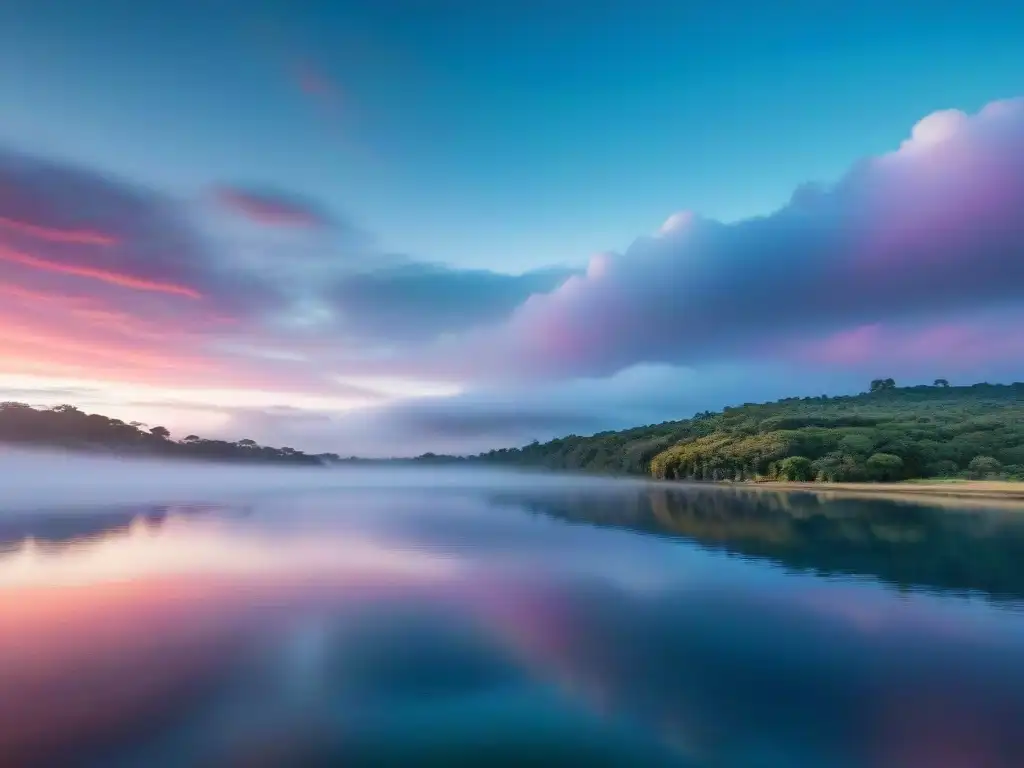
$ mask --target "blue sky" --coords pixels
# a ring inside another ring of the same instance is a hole
[[[993,318],[970,313],[1015,311],[1015,299],[987,285],[957,297],[941,290],[904,313],[881,291],[870,291],[838,313],[813,300],[821,316],[798,320],[827,339],[790,347],[795,317],[767,360],[724,340],[714,353],[654,340],[644,323],[686,321],[715,290],[719,306],[760,307],[758,269],[779,256],[806,266],[821,260],[790,234],[759,249],[743,226],[729,230],[743,247],[714,238],[649,248],[634,244],[679,210],[727,224],[778,212],[806,182],[839,182],[868,159],[899,149],[917,122],[940,109],[974,114],[992,102],[1021,95],[1024,67],[1024,6],[1016,2],[691,2],[395,0],[386,1],[182,0],[174,4],[123,0],[6,0],[0,7],[0,153],[29,153],[51,169],[19,170],[33,195],[0,197],[0,217],[22,222],[8,237],[34,236],[31,228],[114,222],[116,240],[150,239],[118,258],[151,254],[127,271],[156,281],[157,294],[190,279],[219,302],[207,318],[243,314],[248,336],[223,339],[193,317],[185,325],[209,347],[254,350],[264,359],[302,358],[319,379],[344,379],[345,394],[302,385],[305,411],[322,413],[326,397],[376,403],[379,392],[448,393],[455,400],[400,406],[436,425],[435,409],[497,410],[504,425],[519,403],[546,404],[534,424],[571,432],[580,392],[609,402],[579,416],[579,430],[685,415],[729,397],[781,396],[789,388],[854,388],[878,360],[894,360],[894,338],[920,352],[952,338],[963,347]],[[185,236],[168,220],[147,231],[110,208],[90,219],[99,205],[35,182],[80,169],[107,203],[152,195],[187,212],[194,230],[214,238],[179,263],[166,255],[168,241]],[[128,408],[126,397],[186,424],[199,398],[169,374],[149,399],[107,388],[96,408]],[[270,394],[295,383],[275,369],[269,382],[251,380],[252,408],[296,406],[295,397]],[[210,200],[223,189],[245,192],[220,196],[264,226],[268,212],[310,227],[244,226]],[[546,294],[591,264],[584,299],[525,300]],[[1010,376],[1015,369],[994,358],[976,362],[961,375]],[[968,358],[959,353],[907,371],[945,375]],[[183,316],[133,302],[127,317],[155,322]],[[863,189],[880,200],[904,181],[880,173]],[[616,312],[624,319],[594,342],[583,329]],[[983,121],[969,131],[940,130],[962,142],[989,141]],[[520,438],[481,430],[473,447]],[[971,206],[951,197],[936,210],[944,216]],[[206,386],[222,393],[246,386],[234,378]],[[695,271],[716,259],[740,272]],[[650,394],[679,386],[678,405]],[[921,337],[925,317],[950,321]],[[81,374],[70,391],[100,391]],[[787,218],[769,217],[765,226],[781,233]],[[507,317],[492,339],[474,336]],[[593,287],[609,269],[616,288]],[[47,270],[82,278],[81,266]],[[623,278],[633,260],[649,271]],[[909,222],[921,211],[912,206],[899,213]],[[266,200],[292,206],[270,212]],[[518,281],[494,275],[527,273]]]
[[[8,0],[0,12],[0,91],[5,109],[0,138],[9,144],[75,158],[187,195],[211,177],[284,187],[327,202],[377,238],[382,248],[429,260],[515,271],[555,263],[583,264],[595,250],[620,249],[680,208],[727,220],[771,212],[804,180],[835,180],[855,159],[888,150],[921,115],[950,106],[973,111],[992,99],[1015,95],[1024,74],[1024,11],[1018,3],[877,2],[869,0],[829,7],[819,2],[424,2],[247,2],[191,0],[173,4],[88,0]],[[309,101],[295,86],[296,68],[313,66],[339,93],[336,115]]]

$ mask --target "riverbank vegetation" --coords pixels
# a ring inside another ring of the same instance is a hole
[[[728,407],[719,413],[702,412],[689,419],[584,437],[570,436],[521,448],[493,451],[476,458],[485,463],[653,476],[660,479],[719,481],[864,482],[894,482],[920,478],[948,478],[1024,480],[1024,383],[952,387],[942,378],[929,386],[898,387],[890,378],[872,381],[870,391],[853,396],[789,398],[770,403]]]

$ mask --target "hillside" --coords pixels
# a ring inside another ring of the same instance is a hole
[[[312,456],[288,447],[277,448],[257,445],[252,439],[234,442],[206,439],[191,434],[178,441],[172,440],[168,430],[160,426],[149,428],[138,422],[128,423],[97,414],[88,414],[71,405],[62,405],[47,409],[37,409],[20,402],[1,402],[0,407],[0,443],[26,447],[53,448],[128,456],[155,456],[210,461],[247,461],[309,465],[319,465],[338,457],[332,455]]]
[[[608,473],[649,474],[661,479],[700,480],[771,480],[844,482],[889,481],[934,477],[1024,479],[1024,383],[951,387],[940,381],[934,386],[896,387],[892,380],[875,380],[871,392],[851,396],[790,398],[771,403],[727,407],[720,413],[704,412],[689,419],[584,437],[570,436],[521,448],[492,451],[475,459],[495,464]]]

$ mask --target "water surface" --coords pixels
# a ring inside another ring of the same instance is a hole
[[[1024,766],[1024,513],[876,500],[826,500],[818,496],[566,481],[460,481],[458,475],[441,480],[345,483],[318,489],[289,486],[231,501],[35,506],[0,511],[0,755],[5,765],[160,766],[442,765],[803,766]]]

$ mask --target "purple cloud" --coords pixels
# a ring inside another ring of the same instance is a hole
[[[938,112],[923,119],[897,151],[857,163],[836,185],[803,185],[785,206],[768,216],[727,224],[686,213],[673,215],[655,236],[638,239],[625,253],[594,257],[585,274],[574,275],[552,291],[531,296],[498,330],[475,334],[429,351],[425,365],[440,365],[467,376],[514,378],[604,375],[640,363],[694,364],[783,349],[785,340],[812,339],[876,324],[933,323],[946,316],[1021,303],[1024,293],[1024,100],[994,102],[972,117],[956,111]]]

